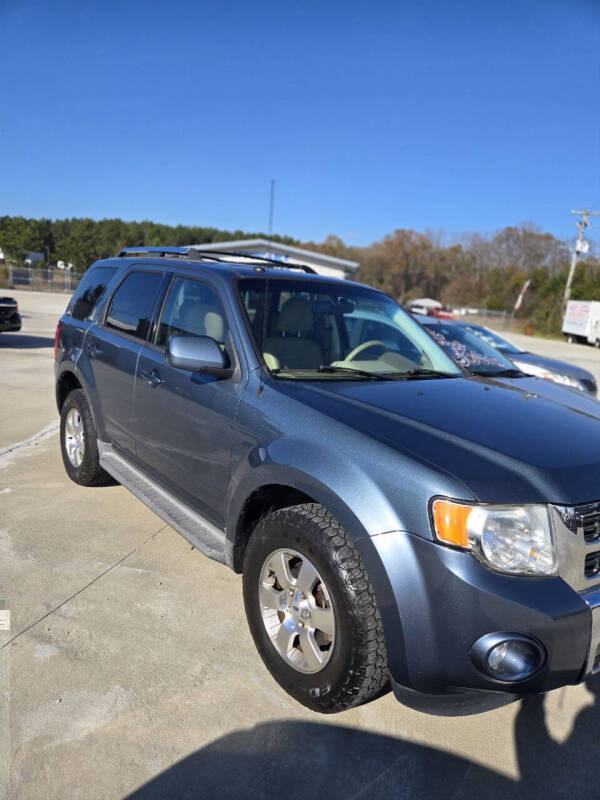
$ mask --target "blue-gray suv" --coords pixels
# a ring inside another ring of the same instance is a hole
[[[76,482],[87,487],[117,480],[204,553],[243,574],[243,594],[250,631],[267,668],[288,693],[315,711],[336,712],[379,696],[390,684],[399,698],[417,705],[427,697],[461,710],[470,698],[500,700],[576,683],[600,667],[600,405],[590,397],[557,386],[551,395],[535,392],[535,378],[521,384],[466,374],[413,318],[382,292],[359,284],[314,274],[310,268],[273,263],[264,258],[167,247],[126,250],[90,266],[58,324],[55,351],[56,399],[61,418],[61,449],[66,472]]]

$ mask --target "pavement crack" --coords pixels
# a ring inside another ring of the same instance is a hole
[[[0,650],[3,649],[68,603],[86,590],[95,583],[138,551],[147,543],[158,535],[162,531],[169,527],[166,523],[160,528],[144,540],[132,550],[99,574],[91,580],[84,586],[46,613],[37,619],[0,646]]]
[[[26,447],[37,445],[40,442],[58,432],[60,423],[56,421],[51,423],[28,439],[12,444],[0,449],[0,458],[8,455]]]

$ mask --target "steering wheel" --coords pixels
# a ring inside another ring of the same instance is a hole
[[[357,346],[349,353],[345,356],[344,361],[352,361],[356,359],[358,355],[359,355],[369,348],[376,346],[382,349],[380,355],[387,351],[387,347],[382,341],[378,340],[370,340],[365,342],[364,342]]]

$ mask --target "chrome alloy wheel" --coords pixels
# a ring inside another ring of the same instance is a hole
[[[80,412],[77,408],[71,408],[68,412],[65,424],[65,446],[68,458],[72,465],[77,468],[81,466],[84,457],[85,447],[85,436],[83,422]]]
[[[262,567],[259,580],[259,602],[263,622],[273,645],[281,657],[293,668],[304,673],[315,673],[323,669],[330,659],[335,645],[335,619],[332,604],[326,585],[312,563],[303,555],[291,549],[278,549],[268,556]]]

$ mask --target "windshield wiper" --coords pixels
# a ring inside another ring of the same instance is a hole
[[[469,370],[470,374],[486,377],[520,377],[526,375],[522,371],[516,368],[508,368],[506,369],[500,370],[492,372],[483,370]]]
[[[446,372],[425,368],[416,368],[401,372],[384,373],[388,375],[393,375],[397,378],[408,378],[433,377],[450,378],[455,377],[459,377],[459,373],[455,374],[445,373]]]
[[[377,380],[395,380],[389,373],[376,373],[356,368],[331,365],[322,365],[318,368],[318,372],[323,373],[346,373]]]

